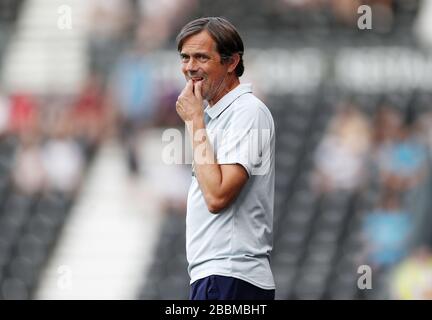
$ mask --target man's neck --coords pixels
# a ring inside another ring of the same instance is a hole
[[[216,95],[216,98],[212,99],[213,100],[208,101],[210,107],[212,107],[224,96],[235,88],[240,84],[239,78],[237,77],[232,77],[227,81],[228,83],[221,92]]]

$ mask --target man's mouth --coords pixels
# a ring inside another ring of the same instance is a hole
[[[191,78],[194,83],[199,81],[203,81],[205,79],[202,77],[191,77],[190,80]]]

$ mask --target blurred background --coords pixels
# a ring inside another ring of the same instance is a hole
[[[185,249],[185,204],[191,175],[187,159],[189,144],[163,135],[173,129],[185,130],[175,111],[175,101],[184,84],[174,38],[186,21],[203,16],[225,16],[237,27],[245,43],[245,73],[240,81],[253,83],[255,92],[270,108],[276,124],[276,172],[274,250],[271,261],[277,286],[276,299],[432,299],[432,183],[430,174],[432,149],[432,1],[411,0],[158,0],[0,0],[0,299],[187,299],[189,290]],[[177,146],[184,164],[169,164],[162,160],[168,144]],[[370,266],[371,280],[365,273],[363,265]]]

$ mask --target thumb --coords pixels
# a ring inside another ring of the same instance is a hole
[[[202,87],[202,81],[199,81],[194,84],[194,93],[196,97],[200,100],[203,100],[202,95],[202,91],[201,93]]]

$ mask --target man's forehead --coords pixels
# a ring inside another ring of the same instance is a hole
[[[182,48],[181,52],[192,51],[206,51],[208,52],[215,51],[216,47],[216,43],[208,33],[208,32],[204,30],[199,33],[192,35],[185,39]]]

